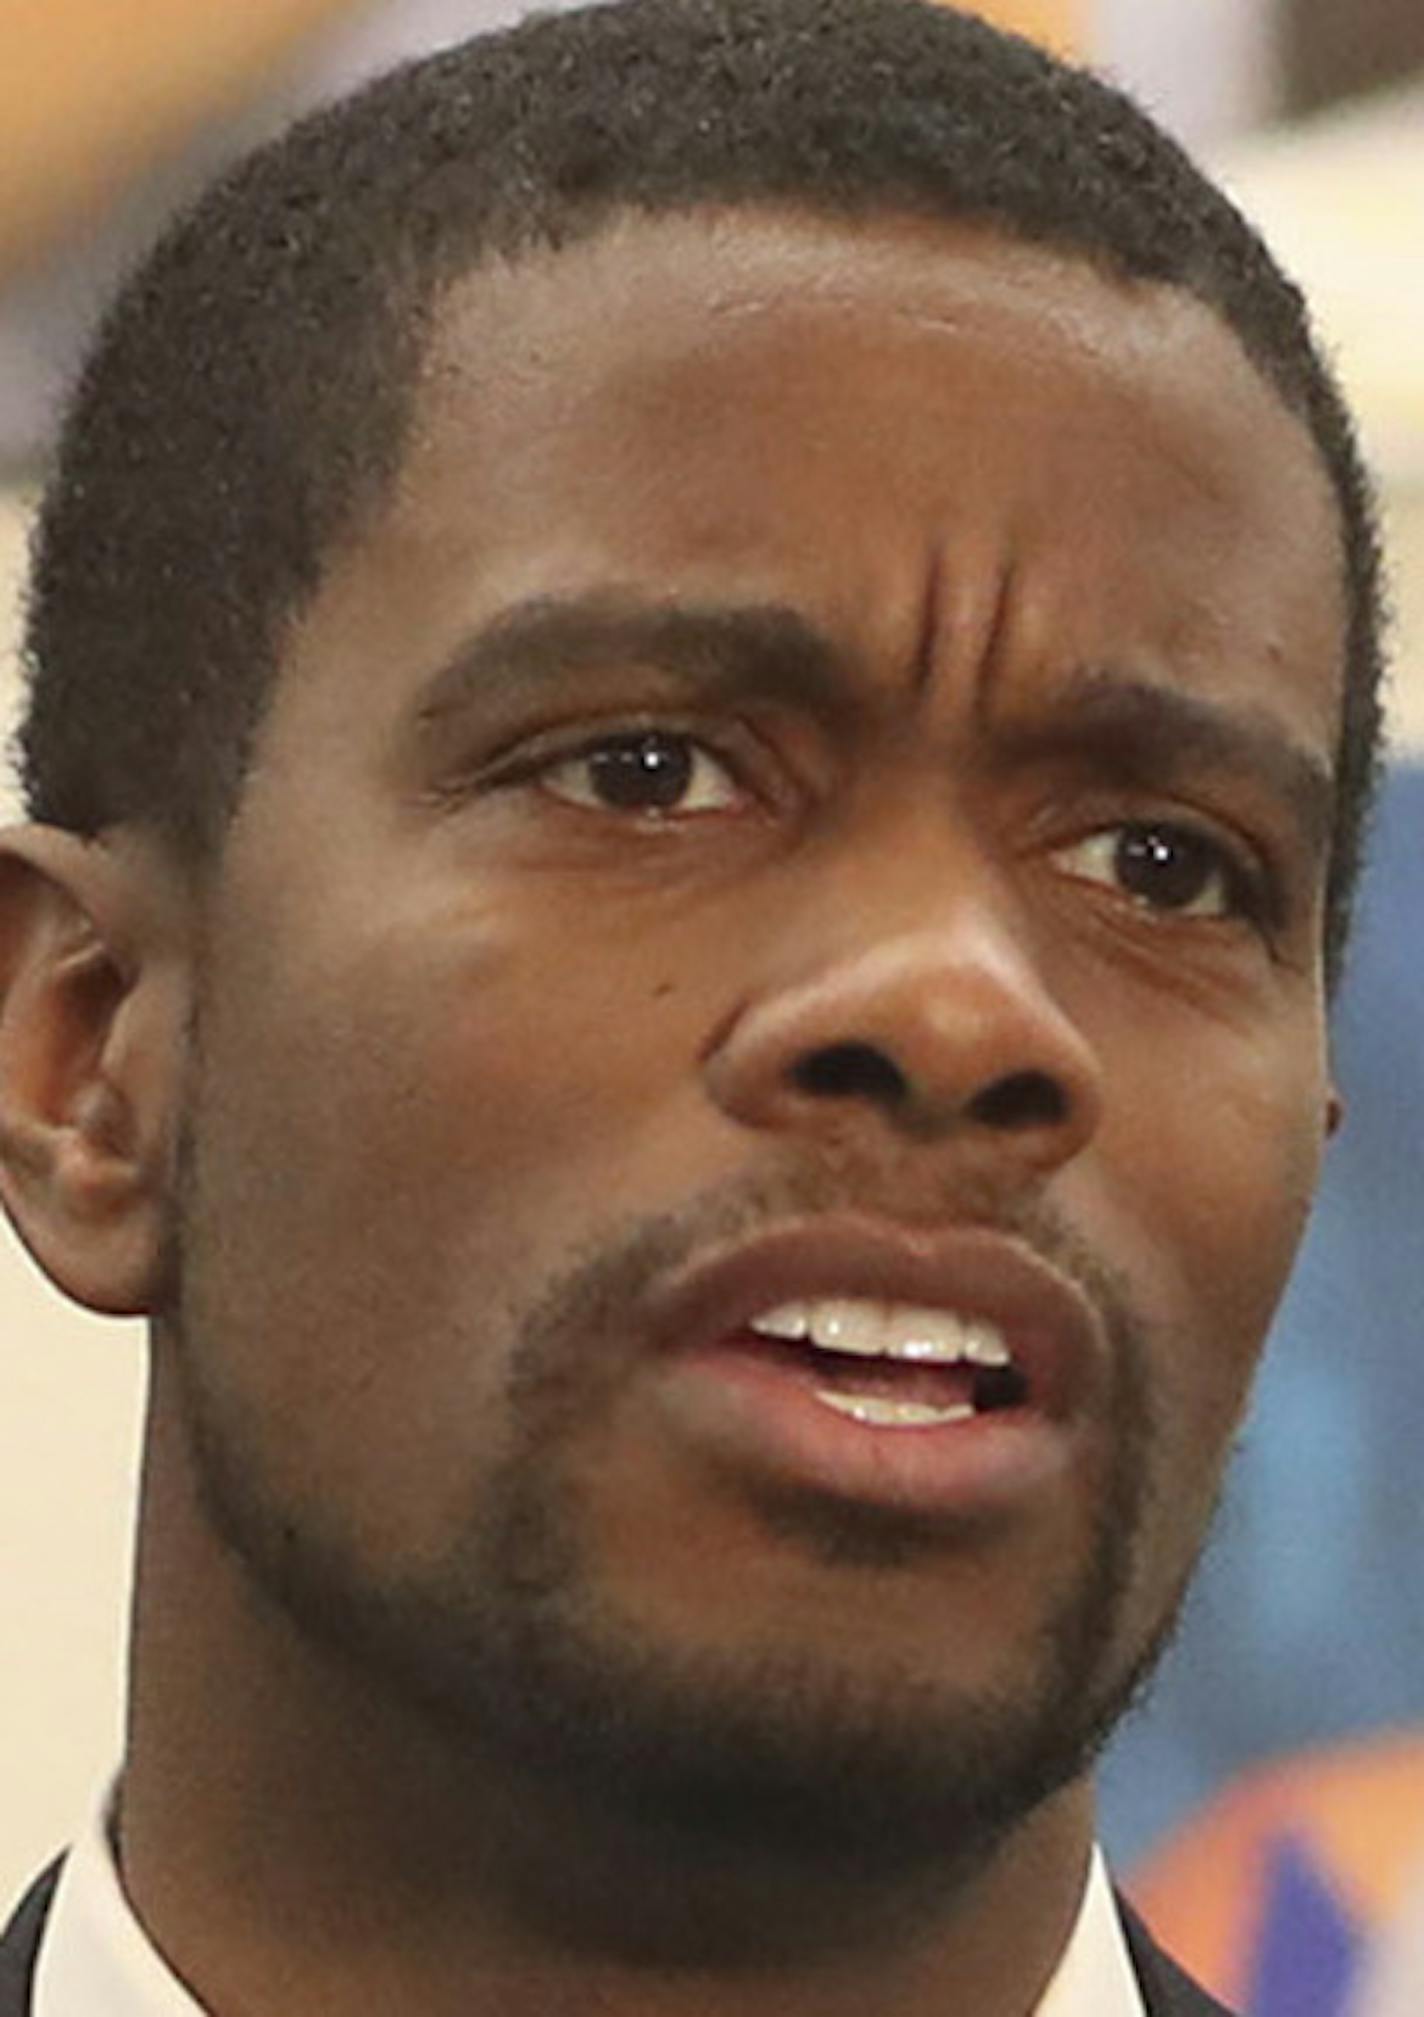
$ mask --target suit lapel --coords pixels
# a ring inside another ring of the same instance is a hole
[[[56,1861],[36,1882],[22,1900],[0,1938],[0,2017],[30,2017],[35,1965],[43,1930],[61,1865]]]
[[[1119,1893],[1117,1902],[1133,1963],[1138,1976],[1149,2017],[1231,2017],[1231,2013],[1197,1986],[1156,1943],[1126,1900]]]

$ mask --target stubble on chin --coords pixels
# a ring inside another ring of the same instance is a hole
[[[1041,1210],[1013,1228],[1093,1296],[1113,1342],[1113,1455],[1085,1545],[1044,1600],[1039,1625],[993,1692],[966,1695],[948,1674],[911,1671],[891,1658],[851,1671],[784,1645],[691,1654],[652,1642],[623,1616],[588,1557],[573,1450],[616,1397],[623,1370],[616,1350],[590,1351],[589,1340],[618,1338],[618,1320],[665,1272],[703,1249],[791,1215],[841,1202],[803,1184],[702,1202],[696,1210],[641,1223],[570,1262],[517,1324],[507,1354],[507,1437],[499,1463],[471,1484],[467,1513],[440,1556],[418,1574],[394,1575],[351,1545],[338,1508],[278,1491],[265,1451],[271,1426],[253,1417],[222,1360],[221,1324],[204,1299],[200,1172],[191,1143],[184,1155],[171,1263],[178,1315],[172,1343],[188,1440],[206,1519],[261,1591],[304,1637],[412,1717],[477,1775],[485,1764],[623,1827],[644,1828],[707,1853],[887,1879],[919,1867],[951,1875],[983,1860],[1009,1829],[1083,1771],[1152,1668],[1173,1627],[1178,1591],[1130,1644],[1123,1623],[1139,1575],[1138,1546],[1153,1496],[1154,1437],[1144,1335],[1122,1285]],[[903,1568],[934,1540],[913,1517],[786,1494],[760,1508],[776,1536],[846,1577],[848,1602],[873,1621],[875,1575]]]

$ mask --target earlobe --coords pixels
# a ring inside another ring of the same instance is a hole
[[[91,840],[33,825],[0,834],[0,1195],[22,1239],[56,1286],[91,1308],[113,1314],[146,1314],[152,1307],[163,1252],[169,1152],[186,1008],[183,903],[152,848],[125,841]]]

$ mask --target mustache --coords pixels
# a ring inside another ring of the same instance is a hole
[[[1091,1301],[1105,1329],[1120,1384],[1142,1393],[1148,1324],[1127,1278],[1078,1233],[1062,1210],[1042,1193],[1009,1195],[947,1182],[936,1196],[918,1172],[913,1194],[881,1173],[858,1177],[847,1167],[820,1167],[778,1171],[705,1190],[677,1207],[604,1229],[575,1253],[524,1310],[507,1312],[520,1340],[509,1360],[512,1401],[552,1405],[561,1393],[587,1407],[602,1386],[615,1387],[638,1342],[628,1334],[628,1320],[666,1277],[705,1255],[792,1223],[848,1212],[919,1232],[958,1229],[988,1230],[1011,1237],[1072,1282]]]

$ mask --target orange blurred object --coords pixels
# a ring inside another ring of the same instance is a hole
[[[291,44],[352,9],[353,0],[241,0],[241,4],[196,5],[194,0],[4,0],[0,81],[0,131],[4,136],[0,173],[0,275],[90,208],[99,206],[148,161],[180,143],[202,120],[241,96]]]
[[[1059,53],[1083,54],[1086,0],[956,0],[995,25],[1034,39]]]
[[[242,98],[289,46],[355,8],[356,0],[242,0],[236,4],[195,4],[195,0],[3,0],[0,75],[0,277],[109,200],[131,176],[186,139],[201,122]],[[975,12],[1066,54],[1082,50],[1087,0],[977,0]]]
[[[1154,1932],[1202,1984],[1233,2007],[1262,2008],[1258,1990],[1263,1952],[1274,1936],[1271,1921],[1280,1908],[1280,1871],[1288,1867],[1309,1877],[1317,1913],[1330,1912],[1344,1942],[1358,1950],[1354,1968],[1396,1915],[1424,1857],[1424,1733],[1409,1731],[1285,1759],[1240,1777],[1128,1879],[1126,1889]],[[1323,1993],[1311,2009],[1329,2008]]]

